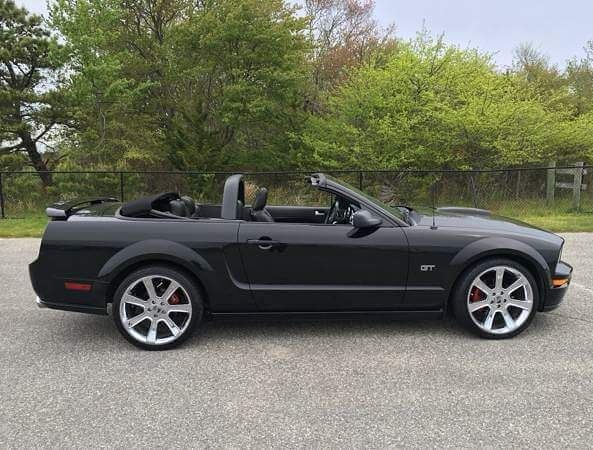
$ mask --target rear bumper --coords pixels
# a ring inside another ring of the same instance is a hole
[[[65,289],[65,281],[81,281],[77,279],[72,280],[53,277],[47,274],[50,270],[44,269],[38,259],[29,265],[29,270],[32,286],[34,291],[37,296],[36,303],[40,308],[45,308],[94,314],[107,315],[107,305],[106,298],[109,287],[109,283],[93,280],[82,280],[93,285],[90,292],[75,291]]]
[[[76,305],[63,303],[47,302],[43,300],[38,296],[36,298],[36,303],[39,308],[46,309],[51,309],[67,311],[93,314],[102,315],[108,315],[106,308],[97,307],[80,305]]]
[[[47,308],[47,306],[37,295],[36,299],[36,303],[39,308],[43,309]]]
[[[559,287],[549,286],[547,290],[541,310],[544,311],[550,311],[555,309],[560,306],[568,290],[572,276],[573,268],[568,264],[561,261],[557,265],[555,272],[552,277],[554,279],[567,279],[566,283]]]

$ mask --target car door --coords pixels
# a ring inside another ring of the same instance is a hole
[[[315,223],[319,224],[323,223],[327,214],[329,207],[309,206],[267,206],[266,208],[276,222],[295,223]]]
[[[263,311],[332,311],[395,310],[403,307],[408,268],[408,244],[402,229],[396,226],[383,226],[371,231],[358,234],[352,225],[299,224],[286,223],[244,222],[239,227],[238,241],[248,280],[257,305]]]

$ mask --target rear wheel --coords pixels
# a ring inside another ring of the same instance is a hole
[[[467,328],[482,337],[495,339],[510,338],[520,333],[528,327],[536,312],[539,299],[539,294],[536,282],[529,270],[514,261],[506,259],[491,259],[478,264],[463,275],[454,294],[453,305],[456,318]]]
[[[135,345],[144,349],[155,350],[162,350],[172,348],[180,344],[190,336],[197,323],[201,321],[203,310],[203,305],[200,293],[196,286],[184,273],[167,267],[153,266],[135,271],[122,282],[115,293],[112,311],[114,320],[118,329],[126,339]]]

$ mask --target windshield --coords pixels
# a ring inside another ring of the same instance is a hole
[[[405,216],[399,208],[389,205],[357,188],[350,184],[342,180],[337,179],[331,176],[326,175],[326,178],[344,186],[358,194],[377,206],[382,209],[386,211],[395,217],[406,222],[409,222]]]

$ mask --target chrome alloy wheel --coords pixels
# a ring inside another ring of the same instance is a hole
[[[132,283],[125,291],[120,302],[119,314],[120,321],[127,333],[139,342],[154,345],[163,345],[174,341],[183,334],[191,322],[192,306],[188,293],[179,283],[171,278],[160,275],[151,275],[139,279]]]
[[[533,289],[529,280],[521,271],[509,266],[494,266],[486,270],[477,276],[471,284],[467,296],[467,307],[472,321],[483,331],[494,334],[505,334],[515,331],[525,323],[531,314],[534,303]]]

